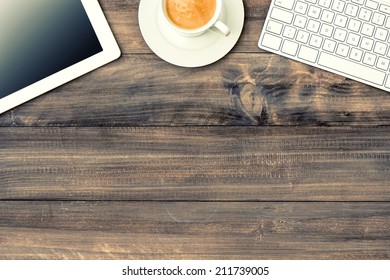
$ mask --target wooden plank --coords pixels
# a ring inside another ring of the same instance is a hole
[[[207,203],[181,202],[98,202],[0,202],[0,259],[7,259],[390,259],[390,203],[316,203],[314,208],[312,203],[239,203],[213,202]]]
[[[0,128],[0,183],[0,199],[121,200],[262,201],[390,201],[390,127],[377,128],[299,128],[203,127],[155,128]]]
[[[329,126],[350,125],[388,125],[390,121],[390,95],[386,92],[275,55],[263,54],[230,54],[223,60],[208,67],[197,69],[186,69],[172,66],[162,61],[154,55],[133,55],[125,56],[113,63],[21,106],[0,116],[0,126],[156,126],[209,125],[260,125],[264,126],[289,125]]]
[[[121,48],[123,53],[127,54],[144,53],[152,53],[144,41],[138,23],[138,16],[139,0],[129,0],[125,1],[111,0],[99,0],[117,40]],[[236,46],[232,51],[235,52],[264,52],[257,47],[257,42],[259,39],[261,30],[263,29],[263,24],[267,14],[270,3],[270,0],[244,0],[245,12],[245,25],[241,37]],[[232,0],[227,0],[226,3]]]

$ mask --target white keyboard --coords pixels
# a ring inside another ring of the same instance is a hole
[[[390,62],[390,2],[366,0],[273,0],[270,7],[259,42],[259,48],[323,69],[390,92],[390,74],[389,70]]]

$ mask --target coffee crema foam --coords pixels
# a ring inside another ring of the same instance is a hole
[[[167,15],[172,22],[178,27],[184,29],[192,30],[200,28],[208,23],[213,17],[215,13],[216,9],[216,0],[166,0],[166,9]]]

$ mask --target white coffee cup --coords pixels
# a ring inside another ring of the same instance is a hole
[[[201,35],[209,30],[215,30],[219,32],[225,36],[229,36],[231,32],[230,28],[224,23],[220,20],[223,9],[223,0],[216,0],[216,7],[215,12],[213,16],[210,21],[209,21],[204,25],[196,29],[188,29],[182,28],[174,24],[167,14],[166,3],[167,0],[160,0],[160,8],[164,19],[169,27],[174,30],[181,35],[189,37],[195,37]]]

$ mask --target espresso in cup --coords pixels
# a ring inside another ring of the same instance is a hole
[[[181,35],[189,37],[195,37],[201,35],[209,30],[215,30],[227,37],[231,32],[229,27],[221,21],[221,17],[223,9],[223,0],[160,0],[160,6],[164,20],[169,27]]]
[[[166,0],[166,11],[167,15],[173,24],[182,29],[193,30],[198,29],[204,26],[210,22],[213,18],[216,12],[217,0]]]

